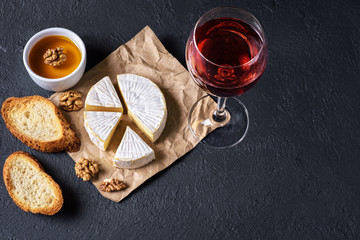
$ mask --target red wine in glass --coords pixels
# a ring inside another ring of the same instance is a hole
[[[247,23],[238,19],[227,17],[223,17],[210,20],[197,27],[192,39],[187,48],[187,59],[189,69],[193,75],[196,83],[204,90],[214,95],[221,97],[230,97],[240,95],[252,87],[263,73],[267,63],[267,49],[262,49],[264,45],[264,40],[260,33]]]
[[[206,12],[197,22],[187,41],[186,50],[186,61],[189,72],[195,83],[208,93],[217,97],[217,107],[211,105],[212,100],[209,95],[204,96],[197,101],[190,110],[188,120],[188,125],[191,132],[198,141],[204,140],[205,145],[217,148],[222,148],[234,146],[243,140],[247,133],[249,125],[249,114],[244,104],[236,97],[250,89],[262,75],[267,65],[267,44],[264,31],[259,22],[252,14],[242,9],[234,7],[219,7]],[[209,136],[203,135],[210,132]]]

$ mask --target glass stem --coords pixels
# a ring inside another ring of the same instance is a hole
[[[216,110],[213,114],[213,120],[217,122],[224,122],[226,119],[227,118],[225,109],[226,103],[227,98],[225,97],[218,97],[217,104],[217,108]]]

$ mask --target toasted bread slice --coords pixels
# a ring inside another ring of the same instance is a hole
[[[28,96],[30,97],[16,98],[12,97],[5,100],[3,104],[2,103],[1,113],[7,127],[14,136],[32,148],[44,152],[57,152],[64,151],[75,152],[79,150],[80,146],[80,141],[59,109],[49,100],[40,96]]]
[[[18,151],[11,154],[6,160],[3,169],[3,175],[5,184],[10,196],[16,204],[23,210],[27,212],[38,213],[46,215],[52,215],[58,212],[61,208],[63,204],[63,198],[61,190],[59,186],[49,175],[45,173],[40,163],[31,155],[25,152]]]

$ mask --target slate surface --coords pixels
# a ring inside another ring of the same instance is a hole
[[[242,143],[236,147],[220,151],[206,148],[200,145],[168,169],[157,175],[120,203],[114,203],[100,196],[93,185],[78,180],[73,172],[73,162],[66,153],[46,154],[30,149],[12,136],[0,119],[0,166],[12,151],[22,150],[29,152],[39,159],[47,171],[59,184],[63,190],[65,204],[59,213],[51,217],[22,212],[9,197],[2,179],[0,183],[0,239],[226,239],[360,239],[359,223],[360,208],[360,156],[359,152],[360,84],[359,80],[360,54],[360,5],[358,1],[283,1],[279,0],[207,1],[23,1],[2,0],[0,4],[0,102],[11,96],[41,95],[47,98],[52,93],[40,88],[31,81],[22,63],[22,49],[29,38],[38,31],[48,27],[59,26],[71,29],[81,36],[88,49],[88,70],[123,43],[130,39],[147,24],[151,27],[170,52],[184,64],[184,54],[186,39],[197,19],[206,11],[216,6],[229,5],[241,7],[253,13],[263,25],[269,42],[269,65],[263,77],[253,89],[240,97],[250,110],[251,123],[248,135]]]

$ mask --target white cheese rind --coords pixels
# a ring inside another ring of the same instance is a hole
[[[91,106],[113,108],[122,108],[122,104],[110,79],[107,75],[106,77],[103,78],[92,87],[89,91],[85,101],[85,105],[87,106]]]
[[[119,122],[122,114],[121,112],[106,112],[84,111],[84,125],[87,132],[92,142],[98,147],[105,152],[108,142],[109,143]]]
[[[117,75],[117,79],[119,86],[121,92],[128,109],[128,112],[136,117],[150,134],[154,135],[151,140],[154,142],[159,138],[166,124],[167,115],[167,111],[165,98],[158,86],[150,80],[144,77],[132,74],[120,74],[122,75]],[[135,121],[136,125],[138,123]]]
[[[151,162],[155,158],[155,154],[153,150],[142,140],[140,136],[133,131],[130,127],[127,127],[125,133],[119,146],[116,152],[113,162],[113,166],[120,168],[126,168],[130,169],[137,168],[144,166]]]

